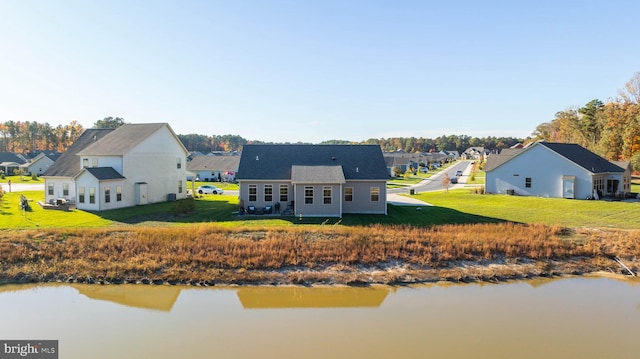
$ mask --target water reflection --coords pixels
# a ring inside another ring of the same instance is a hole
[[[374,286],[372,287],[243,287],[237,290],[237,295],[244,309],[264,309],[287,308],[338,308],[361,307],[379,307],[390,292],[390,287],[384,287]]]
[[[91,299],[107,301],[127,306],[139,308],[156,310],[169,312],[173,307],[181,291],[181,287],[171,286],[162,286],[150,287],[139,285],[100,285],[78,284],[71,284],[69,285],[79,291],[79,293]]]

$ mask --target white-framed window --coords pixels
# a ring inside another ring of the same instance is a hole
[[[89,203],[94,204],[96,200],[96,191],[95,187],[89,187]]]
[[[305,204],[313,204],[314,190],[315,189],[311,186],[305,186],[304,189],[305,200]]]
[[[180,180],[178,182],[178,193],[180,193],[181,194],[183,190],[183,182],[184,181]]]
[[[267,185],[264,185],[264,201],[267,202],[272,202],[273,200],[273,185],[269,184],[265,184]]]
[[[83,168],[89,167],[89,160],[88,158],[84,158],[83,161]]]
[[[116,201],[118,201],[118,202],[122,200],[122,188],[121,186],[117,186],[116,189]]]
[[[349,202],[353,201],[353,188],[351,187],[345,187],[344,192],[344,200],[345,202]]]
[[[181,158],[177,158],[176,161],[176,167],[177,169],[181,169]]]
[[[98,158],[92,158],[92,167],[98,167]]]
[[[250,202],[254,202],[257,201],[257,185],[253,184],[254,185],[249,185],[248,188],[249,194],[248,199]]]
[[[326,204],[331,204],[332,202],[332,187],[328,186],[324,186],[326,187],[323,187],[323,203]]]
[[[68,183],[64,183],[63,186],[63,196],[69,196],[69,185]]]
[[[380,199],[380,188],[378,187],[371,187],[370,190],[370,194],[371,202],[378,202]]]
[[[532,186],[532,178],[528,177],[526,177],[525,180],[525,188],[531,188]]]
[[[104,191],[104,195],[105,203],[110,203],[110,187],[105,187]]]
[[[281,184],[279,188],[279,192],[280,202],[288,202],[288,185],[284,184]]]
[[[54,186],[51,184],[49,184],[48,187],[48,195],[54,195]]]
[[[78,187],[78,202],[80,203],[84,203],[85,201],[85,187]]]

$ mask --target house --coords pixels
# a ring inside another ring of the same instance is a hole
[[[13,175],[14,171],[20,169],[21,165],[27,162],[24,157],[14,153],[10,152],[0,152],[0,170],[4,172],[5,175]]]
[[[525,148],[503,149],[500,154],[490,156],[484,168],[486,175],[486,193],[505,193],[522,195],[561,198],[573,198],[584,199],[605,196],[621,196],[630,192],[631,171],[628,164],[613,163],[576,144],[537,142]]]
[[[477,147],[470,147],[465,150],[461,156],[462,159],[471,160],[485,161],[491,152],[483,147],[479,147],[475,146]]]
[[[193,158],[187,165],[188,176],[187,179],[191,180],[194,176],[201,181],[223,181],[227,182],[235,180],[235,176],[238,171],[240,156],[236,155],[224,155],[220,156],[204,155]]]
[[[186,197],[186,157],[188,152],[167,123],[153,123],[151,124],[126,124],[114,129],[88,129],[80,137],[42,176],[45,180],[45,198],[48,203],[63,198],[74,203],[78,209],[99,211],[178,199]]]
[[[58,152],[41,152],[37,155],[28,163],[21,165],[22,168],[24,168],[26,173],[30,175],[37,174],[35,175],[41,176],[62,154]]]
[[[285,145],[244,145],[236,178],[240,186],[239,197],[244,207],[264,208],[268,206],[284,210],[289,209],[295,216],[340,217],[346,213],[386,214],[386,182],[389,177],[381,150],[378,145],[320,145],[289,144]]]

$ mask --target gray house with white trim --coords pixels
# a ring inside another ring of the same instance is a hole
[[[316,145],[289,144],[285,145],[244,145],[236,178],[240,186],[239,197],[244,207],[263,208],[269,206],[276,208],[277,202],[281,210],[290,209],[295,216],[330,217],[340,217],[346,213],[377,214],[386,214],[386,182],[389,177],[381,149],[378,145]]]
[[[520,195],[559,198],[570,198],[583,199],[597,197],[593,194],[608,196],[624,196],[630,192],[631,173],[628,164],[614,163],[603,158],[577,144],[538,142],[522,149],[503,149],[501,153],[489,156],[484,169],[486,173],[486,193],[507,193]]]

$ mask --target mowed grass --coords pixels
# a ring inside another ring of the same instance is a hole
[[[482,195],[474,194],[468,189],[445,192],[425,192],[414,196],[435,206],[453,211],[459,216],[467,215],[479,219],[525,223],[541,223],[566,227],[589,227],[631,229],[640,228],[640,202],[601,201],[594,201],[498,195]]]
[[[101,227],[128,225],[147,226],[181,226],[197,223],[214,223],[229,227],[247,226],[251,227],[262,226],[267,227],[313,225],[367,226],[376,224],[391,225],[431,226],[435,225],[513,222],[522,223],[538,223],[568,227],[589,227],[631,229],[640,229],[640,203],[572,200],[498,195],[483,195],[473,194],[470,188],[445,192],[424,192],[413,196],[434,206],[400,206],[388,205],[388,215],[345,215],[341,218],[278,216],[238,216],[238,198],[230,195],[208,195],[195,199],[195,212],[181,215],[171,214],[175,201],[93,213],[79,210],[68,211],[42,210],[36,202],[44,199],[44,193],[40,191],[21,192],[31,200],[31,210],[23,213],[18,207],[20,193],[6,193],[0,205],[0,228],[16,229],[29,228]]]

